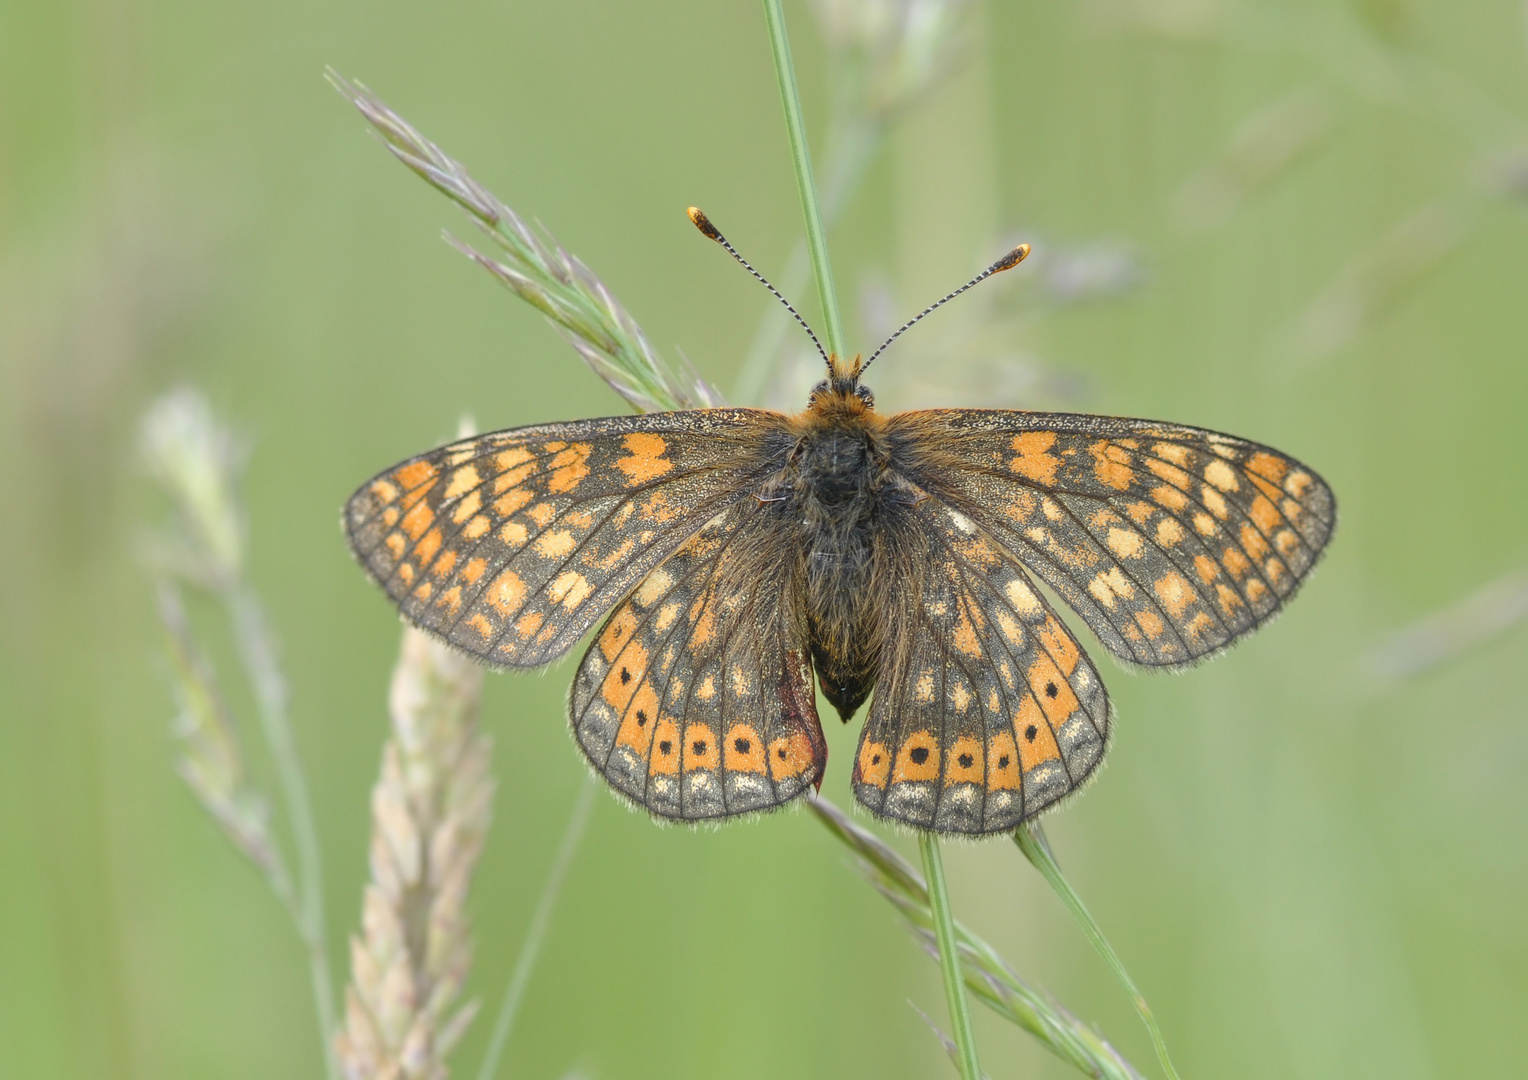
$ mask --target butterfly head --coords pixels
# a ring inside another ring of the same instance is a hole
[[[859,377],[863,367],[859,354],[847,361],[833,354],[829,359],[829,376],[814,387],[808,400],[808,409],[820,413],[859,415],[874,409],[874,395],[868,387],[860,383]]]

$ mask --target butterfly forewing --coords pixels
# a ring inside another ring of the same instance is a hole
[[[347,503],[344,519],[352,550],[410,621],[496,666],[534,666],[556,658],[573,645],[597,619],[701,525],[738,500],[780,463],[783,418],[776,414],[740,408],[588,420],[503,431],[450,444],[395,466],[361,487]]]
[[[1201,429],[1121,418],[981,410],[935,410],[897,414],[887,423],[900,473],[973,519],[1058,593],[1118,659],[1149,667],[1187,664],[1233,642],[1275,614],[1314,566],[1335,525],[1335,505],[1330,490],[1312,470],[1268,447]]]
[[[890,587],[903,598],[891,608],[894,626],[852,776],[857,799],[878,815],[937,831],[978,834],[1009,830],[1079,787],[1102,759],[1110,732],[1111,710],[1101,679],[1081,648],[1011,556],[967,516],[933,499],[924,499],[897,519],[905,542]]]
[[[569,716],[577,741],[596,769],[625,797],[665,818],[695,821],[768,810],[798,796],[820,781],[826,760],[825,744],[815,708],[807,634],[793,563],[779,548],[784,507],[750,499],[710,521],[641,582],[604,624],[580,665],[570,696]]]

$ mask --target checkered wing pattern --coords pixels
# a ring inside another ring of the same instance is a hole
[[[1103,758],[1110,732],[1111,709],[1102,681],[1070,632],[1042,598],[1016,560],[966,515],[929,498],[898,515],[899,544],[891,586],[901,600],[890,608],[893,625],[870,715],[859,745],[853,775],[855,797],[876,814],[922,828],[972,835],[1008,831],[1083,785]]]
[[[463,440],[400,463],[362,486],[347,503],[343,519],[353,553],[410,621],[493,665],[519,667],[541,665],[566,652],[598,619],[683,541],[780,467],[778,459],[789,449],[782,415],[752,410],[720,409],[589,420],[509,430]]]
[[[939,501],[964,513],[1048,584],[1080,615],[1109,651],[1124,662],[1153,667],[1185,665],[1228,645],[1277,614],[1312,569],[1335,526],[1335,502],[1329,487],[1311,469],[1268,447],[1201,429],[1120,418],[1002,411],[934,410],[898,414],[887,424],[898,472]]]
[[[581,663],[570,694],[569,717],[577,741],[593,765],[619,793],[658,816],[689,822],[769,810],[798,796],[822,779],[827,750],[816,711],[804,614],[795,577],[796,560],[783,556],[776,538],[791,531],[782,505],[748,500],[707,523],[647,577],[612,613]]]

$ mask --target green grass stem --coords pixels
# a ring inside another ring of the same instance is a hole
[[[946,994],[958,1057],[958,1064],[963,1080],[981,1080],[974,1035],[964,989],[962,971],[937,834],[926,831],[919,833],[919,841]]]

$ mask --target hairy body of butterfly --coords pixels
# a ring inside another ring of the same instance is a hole
[[[1180,667],[1226,646],[1273,616],[1312,569],[1336,522],[1332,493],[1314,472],[1273,449],[1200,429],[1130,419],[1005,411],[933,410],[881,416],[859,380],[860,365],[836,360],[800,415],[721,408],[580,421],[505,431],[457,442],[399,464],[358,489],[344,512],[352,551],[410,621],[497,667],[536,667],[564,654],[607,612],[570,688],[569,717],[578,746],[616,791],[660,817],[696,822],[773,809],[820,785],[827,759],[811,676],[846,722],[874,692],[852,771],[856,798],[877,815],[925,828],[975,835],[1009,830],[1081,787],[1104,758],[1113,712],[1096,669],[1030,579],[1038,574],[1121,661],[1151,667]]]

